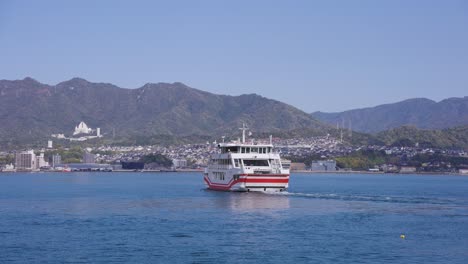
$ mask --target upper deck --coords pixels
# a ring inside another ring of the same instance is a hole
[[[256,144],[234,143],[221,143],[217,145],[221,149],[221,154],[228,153],[240,153],[245,154],[250,153],[261,154],[265,154],[272,153],[273,151],[273,145],[271,144]]]
[[[247,127],[243,123],[242,132],[242,139],[235,141],[218,143],[217,146],[220,150],[220,152],[213,155],[212,154],[213,158],[219,158],[223,159],[228,158],[238,158],[271,159],[279,159],[279,153],[273,151],[272,136],[270,136],[270,140],[269,144],[262,142],[254,142],[254,139],[250,142],[246,142],[246,139],[245,139]]]

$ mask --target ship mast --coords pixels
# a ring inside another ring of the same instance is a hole
[[[248,128],[245,124],[246,123],[243,123],[243,127],[238,129],[242,130],[242,143],[245,143],[245,133]]]

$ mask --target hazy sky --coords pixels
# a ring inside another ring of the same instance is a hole
[[[53,84],[75,77],[80,77],[96,82],[109,82],[125,88],[137,88],[148,82],[182,82],[192,87],[215,93],[235,95],[247,93],[255,93],[291,104],[305,111],[338,111],[392,102],[415,97],[425,97],[437,100],[468,95],[468,1],[407,1],[344,1],[271,1],[83,1],[16,1],[0,0],[0,79],[22,79],[28,75],[41,82]]]

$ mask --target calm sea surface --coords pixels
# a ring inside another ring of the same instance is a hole
[[[201,173],[26,173],[4,174],[0,176],[0,263],[395,263],[468,263],[468,177],[461,176],[326,174],[292,174],[289,192],[280,194],[230,193],[205,190]],[[399,238],[404,233],[405,239]]]

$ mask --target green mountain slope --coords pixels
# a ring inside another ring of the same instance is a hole
[[[425,130],[410,126],[406,126],[402,127],[381,132],[376,135],[376,137],[387,145],[404,146],[415,146],[417,142],[420,147],[432,147],[445,148],[468,149],[468,126],[463,126],[439,130]]]
[[[450,98],[437,102],[427,99],[421,98],[411,99],[396,103],[381,105],[375,107],[358,109],[337,113],[330,113],[316,112],[311,115],[323,122],[333,125],[342,124],[349,128],[350,122],[353,130],[368,133],[374,133],[403,126],[410,125],[423,129],[441,129],[464,125],[468,125],[468,96],[461,98]]]
[[[245,121],[255,132],[271,132],[307,128],[311,128],[318,131],[328,127],[307,114],[289,105],[254,94],[234,96],[217,95],[191,88],[181,83],[150,83],[136,89],[124,89],[108,83],[94,83],[78,78],[63,82],[53,86],[40,83],[30,78],[22,80],[10,81],[0,80],[0,120],[3,124],[0,128],[0,139],[5,140],[17,139],[24,140],[49,136],[56,133],[71,134],[75,126],[82,120],[92,128],[100,127],[104,136],[127,137],[149,137],[157,135],[167,135],[179,137],[185,137],[193,135],[216,135],[238,133],[237,128]]]

